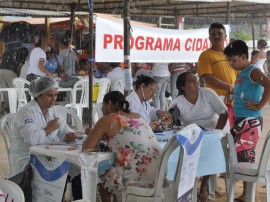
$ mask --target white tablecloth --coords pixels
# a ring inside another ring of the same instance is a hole
[[[100,152],[86,153],[82,152],[81,146],[77,146],[55,145],[38,145],[30,147],[30,154],[35,154],[49,156],[57,158],[57,157],[61,158],[65,158],[71,162],[81,168],[82,189],[83,195],[83,199],[92,201],[96,201],[96,195],[97,175],[99,167],[99,163],[102,161],[107,161],[102,167],[109,167],[113,164],[115,157],[114,153],[108,152]],[[105,168],[100,168],[103,170]]]
[[[221,139],[223,135],[224,134],[219,131],[205,131],[203,137],[199,160],[198,165],[197,172],[197,176],[212,175],[210,174],[222,173],[226,172],[226,164],[224,154],[221,143]],[[170,181],[172,179],[176,168],[176,163],[179,150],[175,150],[177,151],[174,151],[169,159],[168,168],[168,172],[167,177]],[[168,132],[163,132],[165,133],[156,133],[156,136],[160,142],[162,149],[165,145],[168,139],[174,135],[176,135]]]

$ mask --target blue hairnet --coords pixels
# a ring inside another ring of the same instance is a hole
[[[59,88],[57,81],[53,78],[48,76],[45,76],[38,79],[33,80],[30,84],[29,89],[29,93],[31,96],[36,98],[37,97],[42,94],[47,92],[48,91],[53,88]]]

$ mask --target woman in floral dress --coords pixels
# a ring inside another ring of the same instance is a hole
[[[83,150],[91,149],[96,147],[102,139],[107,140],[107,144],[110,150],[116,154],[116,166],[107,171],[101,178],[104,182],[99,185],[99,189],[102,201],[121,201],[122,191],[126,189],[127,185],[146,187],[153,187],[155,178],[157,174],[157,171],[160,160],[161,148],[150,126],[146,122],[146,121],[137,114],[129,111],[129,104],[125,99],[124,95],[117,91],[113,91],[106,94],[104,98],[102,110],[104,115],[96,124],[92,130],[88,130],[88,136],[83,144]]]

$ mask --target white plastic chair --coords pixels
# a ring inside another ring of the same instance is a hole
[[[120,91],[123,95],[124,93],[124,79],[119,79],[121,80],[118,80],[112,83],[111,86],[111,91]]]
[[[74,121],[74,126],[73,125],[72,123],[72,128],[73,126],[74,128],[75,126],[74,131],[79,132],[83,132],[83,127],[82,123],[80,119],[76,113],[70,109],[60,105],[56,105],[54,106],[55,108],[67,122],[68,123],[72,118],[73,123]]]
[[[102,103],[97,103],[93,108],[92,115],[93,125],[95,125],[98,120],[103,116],[102,107]]]
[[[12,121],[15,117],[16,114],[14,113],[8,113],[10,114],[5,114],[5,115],[1,117],[0,122],[0,133],[2,136],[4,140],[5,145],[8,157],[10,169],[11,170],[9,155],[10,154],[9,150],[10,146],[10,139],[11,133]],[[11,174],[11,171],[10,172]]]
[[[22,190],[17,184],[13,182],[8,180],[0,179],[0,190],[2,191],[4,195],[8,194],[7,202],[12,202],[10,201],[19,202],[25,202],[25,199],[24,194]]]
[[[166,144],[162,151],[161,157],[161,161],[158,170],[158,174],[155,180],[155,184],[153,188],[147,188],[131,186],[128,186],[126,191],[123,192],[122,197],[122,202],[151,202],[162,201],[166,200],[166,202],[172,202],[177,200],[177,196],[178,186],[180,181],[181,171],[183,161],[184,149],[182,145],[180,145],[176,137],[177,136],[173,136]],[[166,174],[168,161],[170,156],[174,150],[180,146],[180,153],[178,159],[177,168],[174,177],[173,181],[169,182],[169,187],[163,187],[164,181]]]
[[[98,97],[96,103],[96,104],[98,103],[102,103],[103,101],[103,99],[106,93],[109,92],[111,83],[110,79],[106,78],[98,78],[100,79],[94,78],[93,81],[94,85],[95,84],[97,83],[99,86],[99,90]]]
[[[12,81],[14,87],[15,87],[17,94],[17,102],[18,102],[17,106],[17,110],[18,110],[23,106],[27,104],[28,100],[27,101],[26,91],[28,91],[28,89],[30,82],[23,78],[14,78]]]
[[[234,195],[235,181],[238,180],[243,181],[247,183],[247,194],[246,196],[247,202],[255,202],[256,183],[258,182],[265,183],[267,192],[267,202],[270,202],[270,164],[268,164],[268,161],[270,149],[270,130],[266,137],[259,162],[257,163],[241,162],[237,162],[237,158],[236,153],[234,142],[232,135],[227,136],[229,148],[230,170],[230,178],[229,195],[228,202],[234,202]]]
[[[73,88],[72,91],[72,103],[67,104],[64,106],[72,109],[75,109],[77,114],[81,121],[82,123],[83,108],[88,108],[89,98],[89,78],[85,78],[80,80],[75,83]]]

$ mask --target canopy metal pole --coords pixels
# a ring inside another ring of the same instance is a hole
[[[124,2],[124,61],[125,79],[125,95],[126,95],[130,94],[132,87],[132,79],[131,72],[130,53],[130,0],[123,0]]]
[[[88,113],[89,121],[89,126],[91,129],[92,125],[92,112],[93,108],[92,101],[93,81],[93,70],[95,62],[94,57],[94,53],[93,55],[94,49],[94,41],[93,16],[93,0],[89,0],[88,2],[89,10],[89,63],[90,61],[89,68],[89,89],[89,104],[88,109],[89,115]]]
[[[70,24],[71,35],[70,38],[70,45],[72,45],[75,40],[74,41],[75,36],[74,38],[75,32],[75,28],[74,24],[75,18],[75,10],[76,4],[72,3],[71,5],[71,9]]]
[[[254,24],[254,14],[251,15],[252,19],[252,36],[253,46],[253,50],[255,50],[255,37]]]
[[[226,20],[226,24],[230,24],[230,15],[231,11],[230,2],[228,2],[227,5],[227,9]]]

